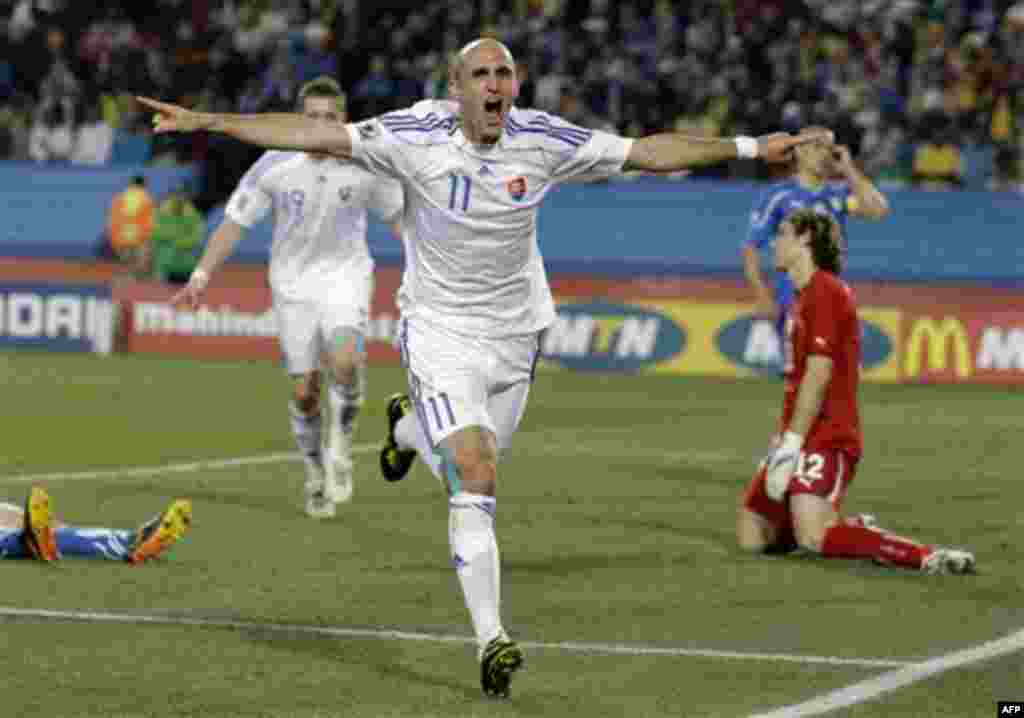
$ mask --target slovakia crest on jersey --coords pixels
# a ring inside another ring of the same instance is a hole
[[[507,183],[507,188],[510,195],[514,200],[519,201],[523,199],[527,192],[527,186],[526,179],[520,176],[510,180]]]

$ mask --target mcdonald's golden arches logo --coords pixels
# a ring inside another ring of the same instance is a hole
[[[931,318],[921,318],[916,320],[907,335],[904,368],[906,378],[918,378],[924,369],[927,374],[944,373],[952,370],[956,377],[963,379],[970,377],[973,370],[968,334],[962,322],[957,317],[945,317],[938,321]],[[927,367],[922,366],[926,359]]]

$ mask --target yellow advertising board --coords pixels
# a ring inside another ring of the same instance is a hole
[[[753,316],[750,304],[641,299],[616,301],[559,297],[559,319],[547,332],[542,343],[542,355],[546,364],[584,371],[637,372],[734,377],[777,373],[780,362],[779,340],[772,322]],[[893,382],[901,380],[900,345],[901,313],[898,309],[869,307],[861,310],[863,332],[862,337],[863,378],[868,381]]]

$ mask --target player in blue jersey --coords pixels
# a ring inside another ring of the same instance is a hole
[[[23,507],[0,501],[0,559],[34,559],[50,563],[66,556],[104,559],[136,564],[140,564],[162,555],[181,539],[192,524],[192,503],[186,499],[175,500],[161,513],[134,529],[88,528],[65,524],[57,520],[50,497],[43,487],[33,487]]]
[[[873,219],[883,219],[890,211],[886,198],[854,162],[847,146],[833,144],[827,135],[820,140],[793,148],[793,169],[789,178],[770,184],[759,197],[752,211],[749,232],[742,245],[745,276],[756,294],[757,314],[773,319],[780,339],[779,347],[785,346],[781,339],[788,311],[795,298],[794,286],[785,272],[777,271],[773,287],[766,281],[762,272],[761,255],[772,248],[780,226],[787,216],[800,209],[809,208],[830,215],[841,227],[844,246],[847,240],[847,217],[852,216]]]

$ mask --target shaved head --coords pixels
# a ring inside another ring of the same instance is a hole
[[[449,92],[451,97],[459,103],[462,128],[469,140],[478,145],[492,145],[497,142],[503,131],[505,121],[519,92],[519,86],[514,59],[509,49],[500,41],[489,38],[481,38],[464,46],[452,59],[449,78]]]
[[[514,58],[510,50],[504,43],[492,38],[480,38],[466,44],[455,54],[452,66],[452,81],[457,81],[460,72],[470,55],[475,53],[475,51],[487,48],[496,49],[503,54],[508,62],[514,67],[515,63]]]

